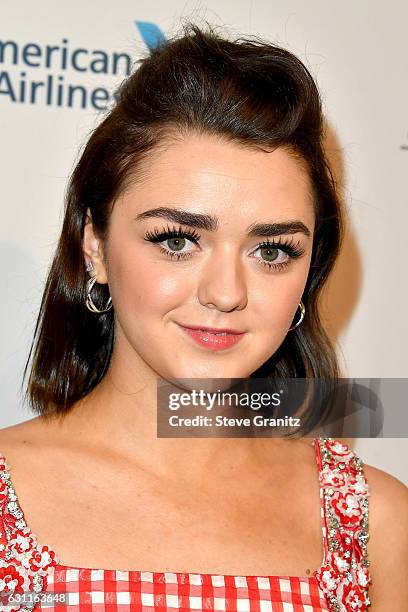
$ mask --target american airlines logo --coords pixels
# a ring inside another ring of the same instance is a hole
[[[106,110],[115,99],[115,89],[122,80],[131,73],[135,58],[130,54],[122,51],[109,51],[100,48],[72,47],[68,38],[62,38],[59,44],[42,44],[30,41],[22,43],[15,40],[0,40],[0,103],[9,103],[85,109]],[[134,21],[141,38],[148,48],[152,48],[166,39],[163,33],[155,23],[143,21]]]

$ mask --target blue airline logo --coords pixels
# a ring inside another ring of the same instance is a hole
[[[148,47],[152,49],[158,44],[165,41],[165,37],[163,33],[160,29],[155,23],[144,21],[139,21],[137,20],[134,22],[143,40]]]

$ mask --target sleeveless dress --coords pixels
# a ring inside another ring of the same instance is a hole
[[[83,568],[61,565],[57,554],[48,546],[39,542],[27,524],[10,477],[10,465],[0,452],[0,610],[4,612],[38,610],[54,612],[145,612],[178,610],[185,612],[205,610],[243,612],[350,612],[367,610],[369,605],[368,588],[371,582],[367,552],[368,528],[368,498],[370,494],[361,459],[344,443],[319,433],[312,441],[314,447],[319,481],[323,554],[322,564],[309,576],[302,577],[282,576],[248,576],[174,572],[130,571]]]

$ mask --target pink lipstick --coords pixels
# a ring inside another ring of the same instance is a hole
[[[182,330],[202,346],[211,350],[221,350],[229,348],[235,345],[243,337],[246,332],[241,332],[236,330],[226,329],[220,329],[205,327],[191,326],[185,326],[178,323]]]

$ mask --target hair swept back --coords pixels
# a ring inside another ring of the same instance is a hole
[[[334,348],[320,321],[318,309],[318,298],[338,255],[343,234],[341,206],[334,179],[324,152],[324,124],[320,94],[312,76],[300,59],[286,49],[254,36],[228,40],[207,23],[206,29],[189,22],[183,25],[180,34],[161,42],[135,63],[140,65],[123,81],[115,95],[115,103],[89,138],[73,170],[66,190],[63,224],[58,244],[48,272],[29,355],[24,369],[23,382],[32,356],[32,364],[25,398],[34,412],[46,416],[63,416],[74,403],[87,394],[101,381],[109,366],[114,340],[114,308],[99,316],[89,312],[85,305],[87,273],[85,269],[82,244],[86,210],[90,208],[95,229],[102,241],[106,239],[112,205],[131,180],[135,180],[141,160],[170,138],[182,137],[191,133],[212,134],[241,146],[271,150],[282,146],[305,166],[311,179],[316,220],[311,265],[302,300],[307,310],[303,324],[289,333],[274,355],[255,372],[252,377],[297,377],[333,379],[339,377],[339,366]],[[102,308],[109,296],[107,285],[94,284],[93,298]]]

